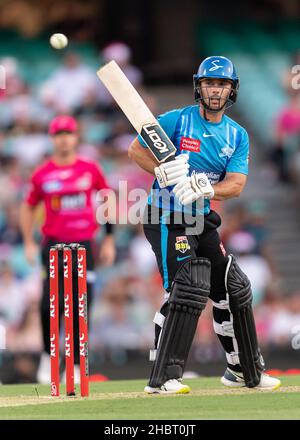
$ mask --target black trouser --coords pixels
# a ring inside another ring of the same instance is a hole
[[[149,220],[144,225],[145,236],[150,243],[156,256],[158,266],[163,282],[164,287],[168,293],[171,287],[172,282],[177,271],[188,258],[202,257],[207,258],[211,261],[211,288],[210,299],[214,302],[213,315],[215,323],[222,325],[223,322],[229,322],[231,318],[229,310],[218,308],[226,298],[225,275],[227,265],[229,261],[221,242],[217,229],[221,224],[221,218],[216,212],[211,211],[209,215],[205,216],[203,232],[199,235],[186,235],[186,226],[182,224],[174,224],[171,218],[170,225],[160,217],[160,224],[151,224],[151,220],[150,216],[151,210],[147,205],[144,218]],[[233,338],[216,333],[226,353],[231,353],[235,351]],[[239,364],[233,364],[228,361],[227,363],[234,371],[241,371]],[[157,345],[160,329],[157,325],[155,331],[155,348]],[[166,303],[162,306],[161,313],[166,316],[168,309],[168,304]]]
[[[50,317],[49,313],[50,309],[49,294],[50,296],[49,289],[50,285],[49,278],[49,255],[50,247],[58,243],[57,241],[47,240],[42,247],[42,263],[44,272],[43,289],[42,299],[40,306],[44,351],[50,354]],[[78,310],[78,295],[77,272],[76,263],[73,258],[73,274],[75,275],[73,278],[73,308],[74,340],[74,360],[75,364],[79,364],[79,333]],[[92,272],[94,268],[94,261],[91,241],[82,241],[77,243],[81,243],[86,249],[87,284],[88,317],[91,307],[91,303],[93,298],[92,289],[92,282],[88,280],[90,279],[89,272]],[[61,326],[62,317],[64,312],[63,279],[63,257],[62,253],[59,253],[59,321]]]

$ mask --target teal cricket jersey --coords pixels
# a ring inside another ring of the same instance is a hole
[[[160,124],[174,144],[177,150],[176,155],[183,154],[189,154],[189,176],[192,172],[205,173],[212,185],[224,179],[226,172],[234,172],[248,175],[249,139],[246,130],[237,123],[224,114],[220,123],[207,122],[200,114],[198,105],[194,105],[178,109],[176,109],[163,114],[157,118]],[[179,202],[172,192],[170,210],[181,210],[182,208]],[[155,178],[148,199],[149,204],[153,203],[154,199],[152,194],[153,190],[159,190],[159,185]],[[210,201],[205,199],[204,206],[204,216],[210,212]],[[141,145],[147,148],[143,140],[140,135],[138,138]],[[171,192],[173,185],[166,188]],[[159,207],[161,202],[156,202]]]

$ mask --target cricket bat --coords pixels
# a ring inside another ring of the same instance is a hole
[[[135,129],[141,136],[158,162],[161,163],[174,159],[176,148],[165,132],[159,124],[157,120],[116,62],[113,60],[108,63],[98,70],[97,74],[99,78],[110,93],[121,109]]]

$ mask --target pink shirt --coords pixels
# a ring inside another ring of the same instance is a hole
[[[278,126],[281,132],[285,134],[290,135],[298,133],[300,133],[300,109],[288,108],[284,108],[279,115],[278,120]]]
[[[30,187],[25,201],[32,206],[35,206],[42,201],[45,203],[45,221],[42,227],[42,231],[45,237],[49,238],[62,242],[75,242],[89,240],[93,237],[98,225],[96,222],[94,197],[97,190],[109,188],[104,175],[98,164],[78,156],[76,160],[72,165],[63,166],[59,166],[51,160],[44,163],[35,170],[31,178]]]

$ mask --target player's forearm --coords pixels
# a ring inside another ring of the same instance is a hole
[[[24,243],[30,243],[34,241],[33,235],[34,221],[34,215],[35,209],[26,203],[25,202],[21,205],[20,214],[20,226],[23,238]]]
[[[214,185],[212,185],[214,190],[214,195],[213,200],[223,201],[224,200],[236,197],[239,197],[244,187],[240,182],[228,180],[228,181],[224,180],[224,181],[218,183]]]
[[[154,168],[158,166],[158,165],[155,159],[152,155],[147,149],[142,147],[139,143],[137,139],[135,139],[130,146],[128,152],[129,157],[135,162],[143,169],[153,175],[155,175],[154,170]]]

